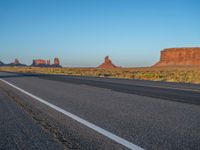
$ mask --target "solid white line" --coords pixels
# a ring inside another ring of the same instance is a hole
[[[43,99],[36,96],[18,87],[10,83],[9,82],[2,79],[0,79],[0,81],[1,81],[7,84],[23,93],[46,105],[67,116],[88,127],[88,128],[92,129],[101,134],[105,136],[110,139],[111,139],[120,144],[132,150],[142,150],[144,149],[140,147],[120,137],[100,127],[96,126],[96,125],[85,120],[65,110],[55,105],[48,102]]]

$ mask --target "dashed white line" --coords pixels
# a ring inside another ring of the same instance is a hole
[[[67,116],[88,127],[88,128],[92,129],[97,132],[114,141],[117,143],[122,145],[132,150],[145,150],[139,146],[132,143],[112,133],[102,128],[79,117],[59,107],[55,105],[48,102],[47,101],[32,94],[14,85],[5,80],[1,79],[0,80],[1,81],[7,84],[23,93],[29,96],[42,103]]]

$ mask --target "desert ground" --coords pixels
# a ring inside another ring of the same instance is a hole
[[[99,77],[114,78],[133,79],[146,80],[159,81],[174,82],[191,83],[200,84],[200,66],[182,66],[184,67],[178,66],[180,67],[153,67],[133,68],[114,68],[110,69],[92,68],[48,68],[42,67],[44,68],[38,67],[0,67],[0,71],[10,72],[25,73],[33,73],[52,74],[68,75],[79,76],[92,76]]]

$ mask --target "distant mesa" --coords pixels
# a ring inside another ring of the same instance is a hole
[[[200,65],[200,47],[189,47],[185,48],[168,48],[161,51],[160,60],[159,62],[154,65],[154,66],[158,67],[156,66],[193,66]]]
[[[47,61],[42,59],[34,59],[32,65],[30,66],[41,67],[46,67],[47,65]]]
[[[17,58],[14,60],[15,61],[7,65],[8,66],[28,66],[24,64],[21,64]]]
[[[115,66],[109,58],[109,56],[107,56],[104,58],[104,62],[100,65],[96,68],[117,68],[117,66]]]
[[[50,64],[50,60],[36,59],[33,60],[33,63],[29,66],[34,67],[62,67],[60,64],[59,58],[54,58],[54,64]],[[0,66],[12,66],[10,67],[15,66],[28,66],[24,64],[21,64],[19,60],[16,58],[13,62],[8,64],[4,64],[1,60],[0,62]]]
[[[34,59],[32,65],[30,66],[37,67],[62,67],[60,64],[59,58],[54,58],[54,64],[51,65],[50,62],[50,60],[36,59]]]
[[[181,48],[169,48],[163,49],[160,53],[160,61],[153,65],[152,67],[174,66],[200,66],[200,47],[185,47]],[[62,67],[60,64],[59,58],[55,57],[57,58],[54,58],[54,62],[55,63],[51,64],[50,60],[38,59],[34,59],[32,64],[29,66],[38,67]],[[103,63],[96,68],[119,68],[119,66],[114,65],[110,59],[109,60],[109,56],[106,56]],[[25,64],[21,64],[19,60],[16,58],[13,62],[9,64],[4,64],[1,60],[0,62],[0,66],[26,66]]]

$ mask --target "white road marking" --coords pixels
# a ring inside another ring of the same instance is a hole
[[[97,132],[116,142],[132,150],[145,150],[139,146],[136,145],[116,135],[100,127],[96,126],[96,125],[85,120],[65,110],[55,105],[48,102],[43,99],[36,96],[18,87],[12,84],[5,80],[1,79],[0,80],[1,81],[7,84],[23,93],[29,96],[42,103],[67,116],[88,127],[88,128],[92,129]]]

